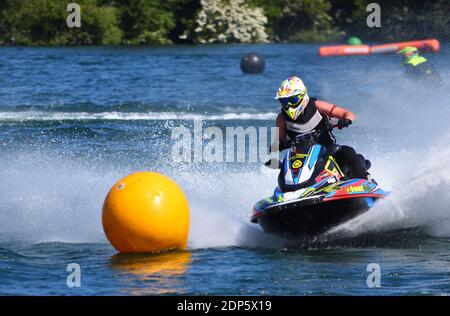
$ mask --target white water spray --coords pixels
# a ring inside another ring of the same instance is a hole
[[[331,230],[331,234],[335,233],[351,237],[367,233],[375,233],[408,228],[422,228],[432,236],[450,236],[450,170],[447,165],[450,158],[450,150],[448,146],[450,137],[446,137],[442,142],[426,150],[400,153],[395,155],[396,159],[385,163],[391,167],[384,170],[383,180],[391,179],[392,193],[386,198],[380,201],[367,212]]]

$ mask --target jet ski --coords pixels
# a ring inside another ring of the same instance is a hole
[[[273,195],[257,202],[254,207],[250,222],[259,224],[264,232],[290,238],[308,238],[317,236],[340,224],[345,222],[365,212],[373,206],[375,202],[388,194],[379,187],[376,181],[372,179],[369,173],[367,178],[349,178],[347,165],[340,165],[333,155],[335,150],[322,146],[317,142],[319,134],[315,131],[300,135],[291,142],[290,149],[286,150],[282,162],[278,162],[279,173],[277,186]],[[367,171],[370,167],[370,162],[361,157],[365,161]]]

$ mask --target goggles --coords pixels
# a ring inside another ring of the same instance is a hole
[[[280,98],[279,101],[284,109],[292,108],[296,108],[300,105],[303,100],[304,96],[304,94],[298,94],[300,95],[296,95],[286,98]]]

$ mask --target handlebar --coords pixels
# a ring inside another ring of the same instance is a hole
[[[314,130],[303,134],[298,135],[293,139],[291,141],[291,145],[301,144],[311,140],[315,140],[316,141],[320,133]]]
[[[314,130],[311,131],[303,134],[297,135],[294,139],[290,140],[290,147],[298,145],[306,146],[311,145],[318,142],[318,137],[319,139],[320,134],[318,131]],[[328,122],[326,128],[326,130],[331,132],[338,125],[332,125],[332,124]]]

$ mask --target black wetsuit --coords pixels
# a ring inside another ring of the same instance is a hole
[[[318,143],[326,147],[329,151],[337,160],[340,165],[347,167],[347,175],[351,178],[367,178],[367,168],[370,163],[366,161],[362,155],[356,153],[352,147],[339,145],[336,144],[336,140],[333,134],[329,129],[329,121],[328,117],[321,114],[318,110],[316,104],[316,98],[310,98],[310,99],[304,111],[300,117],[293,121],[283,110],[282,112],[286,122],[286,132],[289,139],[294,139],[297,135],[315,130],[319,132],[319,136]],[[280,145],[280,150],[286,149],[288,147],[286,143]]]

